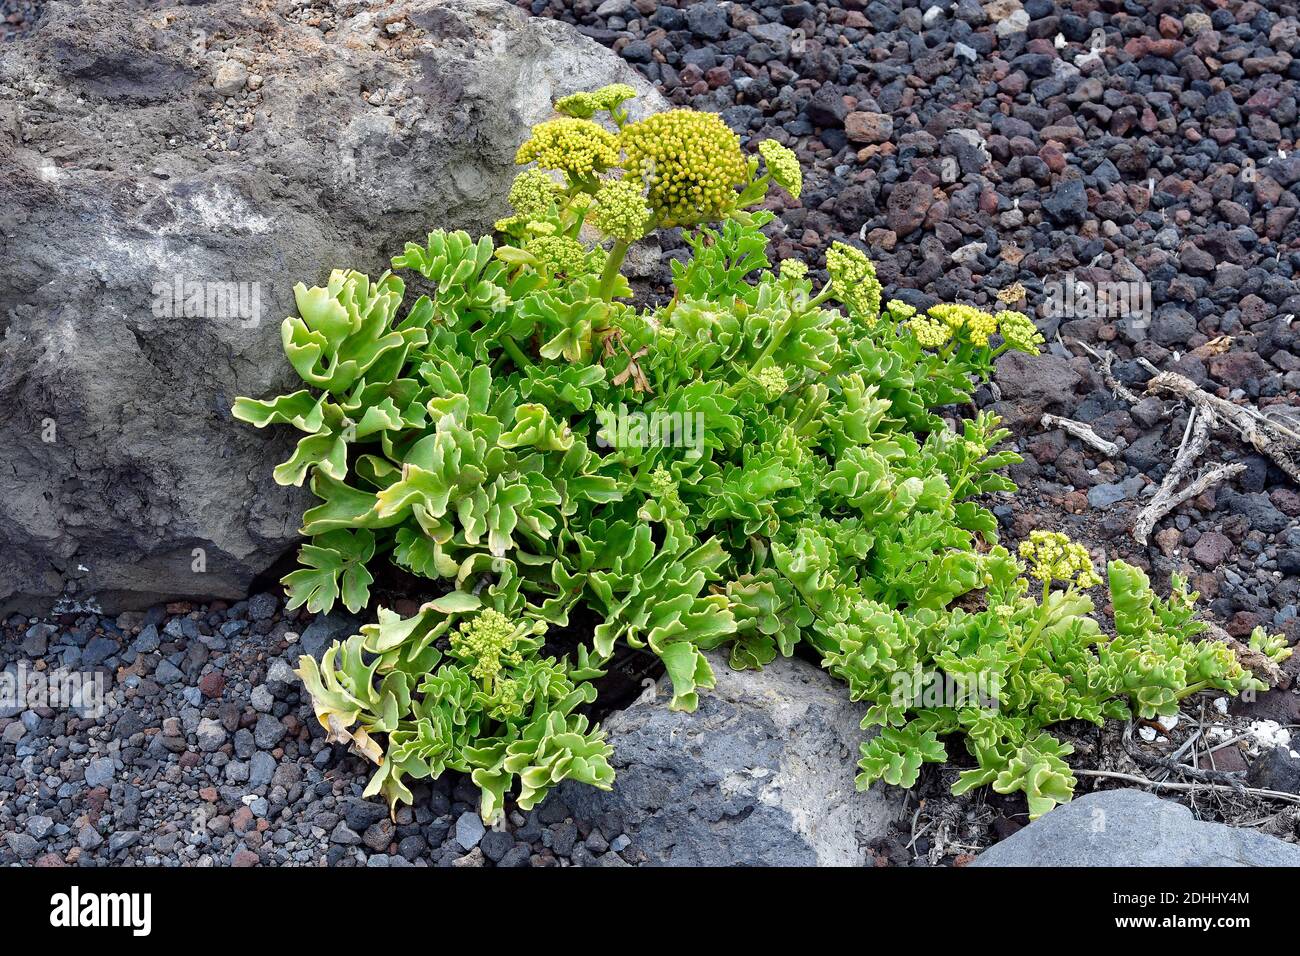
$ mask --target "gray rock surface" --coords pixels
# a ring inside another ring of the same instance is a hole
[[[982,854],[970,865],[976,866],[1300,866],[1300,846],[1264,834],[1195,819],[1186,807],[1139,790],[1123,789],[1087,794],[1057,808]]]
[[[700,695],[699,710],[691,715],[668,710],[668,686],[661,682],[655,701],[640,702],[606,720],[618,779],[610,793],[566,782],[560,792],[576,819],[587,820],[606,834],[630,833],[653,865],[861,865],[867,861],[867,845],[883,836],[901,811],[903,791],[879,785],[862,794],[853,789],[863,707],[849,701],[837,681],[806,661],[779,659],[760,672],[736,672],[714,655],[717,689]]]
[[[562,23],[531,19],[502,0],[414,0],[375,7],[342,1],[323,10],[282,0],[261,6],[225,1],[162,7],[133,0],[46,3],[38,29],[0,48],[0,408],[6,466],[0,472],[0,610],[42,611],[60,596],[72,607],[95,598],[106,609],[144,606],[162,597],[242,597],[253,578],[293,545],[308,491],[275,486],[269,472],[292,448],[289,429],[258,431],[232,419],[228,408],[236,395],[264,396],[298,386],[279,344],[279,321],[293,309],[292,285],[322,283],[335,266],[380,272],[403,243],[441,225],[481,231],[502,213],[515,150],[531,124],[548,116],[553,97],[615,81],[650,87],[617,57]],[[178,275],[182,283],[203,283],[203,317],[167,317]],[[652,92],[641,109],[663,108]]]

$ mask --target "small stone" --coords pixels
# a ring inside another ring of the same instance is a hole
[[[846,133],[850,141],[865,143],[881,143],[889,141],[893,132],[893,119],[889,114],[865,111],[857,111],[847,114],[844,123]]]
[[[362,836],[363,843],[373,851],[377,853],[386,851],[393,839],[395,828],[391,820],[386,818],[377,821],[365,830]]]
[[[232,96],[242,91],[248,78],[248,70],[244,64],[234,60],[227,60],[217,69],[213,83],[214,91],[223,96]]]
[[[257,746],[263,750],[270,750],[276,747],[288,732],[280,720],[268,714],[261,714],[254,729],[254,735]]]
[[[36,839],[26,833],[10,832],[5,834],[10,850],[22,860],[30,860],[36,857],[40,849]]]
[[[1233,545],[1230,539],[1218,532],[1209,532],[1200,536],[1191,552],[1194,559],[1206,567],[1214,568],[1224,563],[1233,550]]]
[[[1095,509],[1105,509],[1114,505],[1128,497],[1128,493],[1122,483],[1096,485],[1090,488],[1087,495],[1090,506]]]
[[[1082,224],[1088,211],[1086,191],[1082,180],[1072,179],[1060,183],[1043,202],[1043,207],[1055,222],[1065,226]]]
[[[110,835],[109,840],[109,851],[110,855],[114,855],[139,843],[141,835],[138,831],[118,831]]]
[[[330,838],[332,843],[348,846],[361,844],[362,839],[358,834],[344,823],[340,821],[331,833]]]
[[[515,845],[514,837],[506,832],[493,830],[485,833],[479,845],[487,859],[495,863],[499,862]]]
[[[154,676],[157,681],[164,685],[171,685],[179,682],[184,679],[184,675],[181,670],[169,661],[164,659],[157,666]]]
[[[275,772],[277,764],[273,757],[265,751],[258,751],[253,754],[249,762],[249,775],[248,782],[250,787],[254,789],[264,787],[269,785]]]
[[[382,804],[360,799],[353,798],[346,801],[342,809],[347,825],[358,832],[363,832],[371,825],[387,816],[387,810]]]
[[[109,786],[112,782],[115,775],[113,760],[107,757],[100,757],[88,762],[84,773],[86,786],[93,787]]]
[[[473,811],[465,811],[455,823],[453,834],[455,840],[463,849],[468,850],[476,847],[485,835],[486,830],[482,821],[477,813]]]
[[[78,834],[77,839],[78,846],[83,850],[88,851],[98,848],[103,842],[103,836],[93,827],[88,825],[82,827]]]
[[[206,753],[215,752],[226,742],[228,735],[220,721],[212,718],[201,718],[196,733],[199,749]]]
[[[255,621],[270,620],[278,610],[279,602],[275,595],[268,593],[261,593],[251,597],[247,604],[247,613],[250,620]]]

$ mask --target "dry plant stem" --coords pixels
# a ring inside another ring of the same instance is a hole
[[[1091,355],[1098,363],[1101,376],[1103,381],[1113,394],[1133,404],[1138,404],[1141,399],[1115,378],[1112,369],[1114,355],[1108,350],[1103,350],[1099,352],[1080,340],[1075,342]]]
[[[1150,534],[1159,520],[1182,503],[1195,497],[1216,484],[1234,476],[1245,469],[1245,464],[1214,465],[1181,490],[1177,488],[1208,446],[1210,430],[1214,417],[1194,406],[1189,417],[1188,430],[1174,462],[1156,494],[1136,519],[1132,533],[1138,544],[1147,545]]]
[[[1119,780],[1143,786],[1182,792],[1195,792],[1206,790],[1243,794],[1300,804],[1300,795],[1265,789],[1246,787],[1235,787],[1228,785],[1213,783],[1183,783],[1164,781],[1155,781],[1138,775],[1112,771],[1096,770],[1075,768],[1072,772],[1076,775]]]
[[[1197,782],[1210,783],[1223,783],[1236,788],[1240,781],[1240,773],[1228,771],[1210,770],[1200,770],[1181,763],[1175,758],[1156,756],[1143,752],[1131,738],[1132,723],[1126,727],[1122,742],[1126,753],[1135,761],[1149,767],[1154,767],[1164,771],[1182,774]]]
[[[1044,414],[1040,422],[1042,428],[1051,428],[1056,427],[1078,438],[1108,457],[1115,457],[1122,451],[1117,444],[1101,437],[1089,426],[1084,423],[1050,414]]]
[[[1253,408],[1238,405],[1204,391],[1190,379],[1177,373],[1161,372],[1147,362],[1142,363],[1154,375],[1147,383],[1147,393],[1184,400],[1209,415],[1214,423],[1223,422],[1230,426],[1247,442],[1258,451],[1268,457],[1296,482],[1300,484],[1300,434],[1269,418]]]

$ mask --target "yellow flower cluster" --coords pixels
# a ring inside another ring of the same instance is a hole
[[[633,98],[637,95],[635,89],[626,84],[612,84],[590,92],[579,92],[563,97],[555,103],[556,111],[571,117],[586,119],[603,110],[609,111],[614,109],[624,101]]]
[[[518,664],[522,663],[521,655],[514,648],[520,631],[504,615],[494,609],[485,609],[472,620],[461,624],[458,632],[452,632],[449,640],[456,655],[474,660],[472,675],[477,679],[484,681],[494,680],[501,669],[503,663]]]
[[[1045,340],[1031,319],[1019,311],[1005,310],[998,313],[995,317],[1000,331],[1010,348],[1032,355],[1039,355],[1039,347]]]
[[[959,329],[965,329],[969,340],[974,344],[980,346],[987,346],[989,337],[997,331],[997,322],[994,316],[973,306],[953,303],[944,303],[932,307],[927,311],[930,316],[943,322],[955,332]]]
[[[595,196],[594,218],[596,226],[608,235],[630,242],[637,240],[645,234],[653,217],[638,179],[622,179],[602,182]]]
[[[515,179],[508,194],[508,200],[519,216],[528,217],[542,214],[549,211],[557,195],[557,184],[549,174],[540,169],[535,168],[522,171]]]
[[[802,170],[796,154],[788,148],[774,140],[763,140],[757,147],[773,180],[790,194],[793,198],[799,199],[802,188]]]
[[[951,329],[943,322],[925,315],[914,315],[905,322],[923,348],[938,348],[948,342],[951,336]]]
[[[784,278],[791,278],[797,280],[805,278],[809,271],[806,263],[798,259],[785,259],[781,261],[779,266],[780,276]]]
[[[784,370],[779,365],[768,365],[755,374],[755,378],[766,399],[773,402],[784,394],[788,386]]]
[[[626,155],[625,169],[633,176],[640,176],[648,186],[648,202],[661,226],[693,225],[722,219],[734,209],[737,196],[736,189],[746,181],[749,171],[737,137],[717,115],[687,110],[670,110],[629,125],[622,130],[620,140]]]
[[[651,475],[651,495],[657,498],[662,498],[674,492],[676,488],[676,483],[671,473],[662,466],[658,466]]]
[[[565,117],[545,121],[533,127],[531,136],[518,150],[515,162],[520,166],[534,161],[542,168],[559,170],[575,178],[586,177],[603,171],[618,164],[617,139],[614,134],[590,120]]]
[[[531,239],[525,245],[525,250],[537,259],[540,270],[552,274],[576,275],[586,271],[586,263],[587,251],[581,243],[571,237],[559,235],[542,235]]]
[[[1019,546],[1019,556],[1031,563],[1029,574],[1047,585],[1053,580],[1074,584],[1081,589],[1091,588],[1101,583],[1101,579],[1095,570],[1088,552],[1083,545],[1072,542],[1063,533],[1035,530],[1030,532],[1029,540],[1022,542]]]
[[[894,319],[901,321],[908,319],[917,314],[916,308],[901,300],[895,299],[889,301],[885,306],[887,310]]]
[[[592,95],[600,109],[611,110],[625,101],[636,97],[637,93],[633,87],[627,84],[617,83],[607,85],[595,91]]]
[[[872,319],[877,315],[880,307],[882,288],[876,276],[874,265],[863,251],[836,240],[827,253],[826,260],[832,291],[836,298],[853,312]]]

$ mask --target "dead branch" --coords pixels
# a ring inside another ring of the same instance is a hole
[[[1041,427],[1046,428],[1056,427],[1078,438],[1108,457],[1116,457],[1121,450],[1118,444],[1107,440],[1098,435],[1091,427],[1084,423],[1050,414],[1043,414],[1040,423]]]
[[[1152,780],[1138,775],[1113,771],[1073,768],[1072,772],[1076,775],[1120,780],[1146,787],[1184,792],[1195,792],[1201,790],[1223,791],[1300,804],[1300,795],[1266,789],[1241,786],[1241,787],[1207,782],[1185,783]]]
[[[1177,373],[1161,372],[1145,360],[1138,360],[1153,374],[1146,387],[1148,394],[1183,400],[1210,415],[1213,424],[1224,423],[1237,432],[1244,441],[1269,458],[1296,482],[1300,484],[1300,433],[1249,407],[1238,405],[1204,391],[1190,379]]]
[[[1103,381],[1115,396],[1123,399],[1131,404],[1138,404],[1141,399],[1115,378],[1112,369],[1114,355],[1108,350],[1096,351],[1085,343],[1075,340],[1077,344],[1090,354],[1098,363],[1099,371]]]
[[[1179,491],[1179,486],[1208,446],[1213,415],[1202,411],[1198,406],[1192,406],[1182,444],[1174,462],[1156,494],[1136,519],[1132,533],[1137,542],[1146,546],[1150,534],[1160,519],[1184,502],[1195,497],[1216,484],[1234,476],[1245,469],[1245,465],[1240,463],[1230,465],[1216,464],[1203,472],[1184,488]]]

